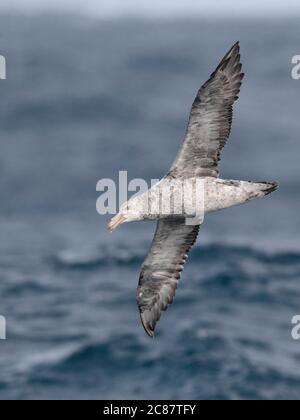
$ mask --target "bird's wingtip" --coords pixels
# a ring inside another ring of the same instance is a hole
[[[140,315],[142,324],[146,333],[149,337],[154,338],[155,330],[155,326],[152,326],[145,315],[145,313],[141,313]]]
[[[235,52],[239,52],[240,48],[240,41],[237,41],[230,49],[227,55],[230,56],[233,52],[237,51]]]
[[[236,61],[237,63],[240,62],[240,44],[238,40],[229,50],[225,55],[219,64],[216,70],[212,75],[212,76],[216,74],[218,70],[222,69],[223,70],[227,69],[226,68],[231,62]]]

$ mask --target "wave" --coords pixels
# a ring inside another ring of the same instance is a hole
[[[245,343],[240,343],[221,336],[199,336],[194,332],[186,332],[182,335],[178,336],[171,347],[169,343],[158,350],[154,343],[149,347],[149,340],[143,341],[130,334],[121,334],[113,336],[103,342],[85,343],[58,358],[52,357],[44,364],[32,366],[26,380],[26,386],[51,385],[54,396],[57,388],[62,395],[66,395],[65,387],[72,383],[77,384],[80,378],[80,398],[84,398],[86,392],[90,398],[98,394],[97,398],[113,397],[114,389],[118,388],[118,395],[129,400],[134,394],[136,398],[165,398],[173,384],[180,383],[180,386],[173,388],[173,399],[183,399],[189,397],[195,399],[230,399],[291,398],[298,392],[300,381],[299,374],[283,370],[281,366],[272,364],[262,370],[244,351]],[[269,355],[270,348],[252,342],[253,351]],[[289,392],[289,384],[295,385],[295,391]],[[205,378],[208,384],[204,387],[200,385]]]
[[[99,248],[97,252],[83,253],[79,251],[69,249],[52,256],[49,259],[52,264],[57,268],[66,269],[70,269],[87,270],[94,269],[105,266],[120,266],[124,265],[129,266],[134,266],[142,261],[143,255],[137,251],[116,248],[115,251],[107,248]]]
[[[148,252],[148,249],[145,245],[140,248],[127,248],[117,247],[113,249],[108,247],[99,247],[98,250],[85,253],[83,252],[70,249],[62,251],[57,254],[50,257],[50,261],[58,268],[67,269],[80,269],[84,270],[93,269],[105,266],[133,266],[140,265]],[[287,265],[300,263],[300,252],[296,251],[267,251],[246,245],[237,245],[212,243],[205,245],[198,245],[192,251],[190,259],[192,263],[199,262],[209,262],[217,259],[228,260],[238,258],[250,259],[267,264],[275,264]]]

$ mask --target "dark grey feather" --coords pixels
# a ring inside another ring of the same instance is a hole
[[[202,86],[197,95],[193,104],[183,145],[172,166],[168,175],[172,177],[182,177],[205,176],[218,177],[218,162],[220,159],[220,154],[229,136],[232,122],[232,107],[239,94],[242,80],[244,75],[241,71],[242,66],[240,62],[239,43],[236,43],[225,56],[215,71],[207,82]]]
[[[167,176],[176,178],[203,177],[207,176],[218,177],[218,162],[220,158],[220,154],[229,136],[232,122],[232,107],[239,94],[242,78],[239,47],[237,42],[225,56],[215,71],[199,91],[193,104],[186,134],[182,147]],[[166,219],[158,221],[156,232],[149,252],[142,266],[137,293],[137,300],[144,328],[149,335],[153,337],[156,324],[162,313],[173,301],[183,267],[190,249],[195,242],[199,231],[199,226],[190,226],[185,224],[185,220]]]
[[[137,293],[137,300],[143,325],[146,331],[150,336],[154,335],[155,326],[161,315],[161,312],[167,309],[168,305],[172,303],[184,264],[187,258],[187,254],[195,242],[199,231],[199,226],[187,226],[184,219],[177,219],[169,220],[165,219],[158,221],[155,235],[149,252],[142,266]]]

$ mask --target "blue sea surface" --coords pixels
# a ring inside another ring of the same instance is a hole
[[[300,343],[291,338],[291,318],[300,312],[300,175],[299,171],[300,141],[299,134],[300,82],[291,78],[291,57],[299,53],[299,21],[275,20],[126,20],[102,21],[76,16],[0,15],[0,51],[7,59],[7,80],[0,82],[1,101],[0,124],[0,313],[7,319],[7,341],[0,341],[0,399],[300,399]],[[232,135],[223,153],[221,175],[226,178],[262,181],[278,180],[280,189],[264,199],[208,216],[186,266],[174,303],[161,318],[155,339],[146,336],[140,323],[135,296],[140,267],[152,239],[155,223],[149,222],[126,224],[111,236],[105,229],[109,216],[99,216],[96,211],[96,182],[102,178],[118,179],[119,170],[127,170],[129,178],[159,179],[167,170],[175,156],[183,137],[191,104],[197,91],[232,44],[239,39],[241,44],[242,59],[246,76],[235,111]]]

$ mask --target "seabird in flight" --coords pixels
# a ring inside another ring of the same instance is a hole
[[[153,241],[148,254],[142,265],[137,292],[137,299],[142,323],[148,335],[153,337],[156,324],[162,313],[173,301],[183,267],[186,261],[188,253],[196,241],[200,226],[206,213],[245,203],[249,201],[269,194],[277,188],[277,182],[251,182],[231,180],[224,180],[219,177],[218,164],[222,150],[229,136],[231,128],[233,104],[238,98],[243,77],[239,44],[237,42],[227,53],[209,79],[199,90],[192,106],[186,134],[181,148],[167,175],[158,183],[146,192],[129,200],[121,206],[119,213],[107,224],[110,231],[116,229],[121,223],[148,219],[157,220],[157,226]],[[181,195],[183,202],[176,206],[179,191],[186,182],[190,182],[193,186],[190,193]],[[170,192],[163,195],[164,189]]]

